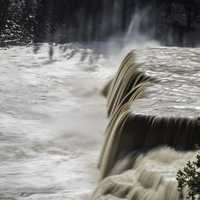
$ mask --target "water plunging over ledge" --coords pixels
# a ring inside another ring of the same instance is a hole
[[[0,49],[0,102],[0,120],[0,159],[1,163],[0,170],[0,200],[36,200],[45,199],[52,200],[66,200],[89,199],[94,189],[98,184],[99,174],[97,166],[100,150],[103,143],[105,129],[107,124],[105,99],[100,94],[101,90],[107,81],[114,75],[118,68],[115,64],[120,62],[118,56],[113,55],[111,61],[103,55],[91,48],[85,48],[72,44],[55,47],[54,57],[49,61],[47,44],[43,46],[35,56],[32,52],[32,47],[14,47],[7,49]],[[199,49],[169,48],[137,49],[139,62],[144,62],[147,68],[154,67],[157,62],[154,76],[173,74],[169,67],[159,71],[159,65],[170,65],[174,62],[179,66],[187,66],[189,70],[184,75],[187,83],[192,84],[192,88],[199,94],[199,86],[194,84],[199,80]],[[186,154],[177,153],[170,149],[163,149],[158,153],[153,151],[145,158],[138,158],[138,166],[143,165],[146,169],[150,168],[157,172],[161,171],[168,179],[173,179],[177,169],[193,156],[193,151]],[[184,92],[177,87],[175,93],[183,96]],[[177,67],[177,73],[181,73],[181,68]]]
[[[120,198],[128,200],[153,199],[171,200],[186,199],[187,194],[178,192],[176,177],[177,170],[181,169],[186,161],[194,157],[200,144],[200,102],[199,98],[200,90],[199,50],[171,48],[151,48],[149,49],[135,50],[129,53],[124,59],[112,81],[108,83],[104,92],[108,99],[107,110],[109,121],[105,133],[105,139],[98,166],[100,170],[101,182],[94,193],[92,199],[116,199]]]

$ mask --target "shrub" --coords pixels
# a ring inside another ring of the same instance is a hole
[[[186,165],[183,169],[184,170],[179,170],[177,174],[178,188],[178,190],[182,193],[184,189],[186,192],[186,198],[189,199],[196,200],[200,200],[200,154],[197,154],[196,159],[195,161],[188,161]]]

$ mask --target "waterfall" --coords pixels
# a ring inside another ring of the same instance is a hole
[[[122,62],[115,76],[106,87],[107,93],[104,88],[104,93],[108,100],[107,106],[109,122],[105,132],[105,141],[102,150],[98,166],[100,170],[102,182],[94,194],[93,199],[97,199],[103,196],[110,195],[114,197],[136,200],[159,199],[176,200],[187,197],[184,190],[182,194],[178,192],[176,181],[171,180],[173,176],[176,176],[177,166],[195,155],[200,142],[199,103],[197,98],[198,90],[198,80],[193,79],[193,84],[197,86],[196,90],[192,88],[189,77],[182,75],[188,71],[187,66],[182,66],[181,70],[175,65],[170,66],[170,69],[165,70],[164,66],[160,65],[154,66],[157,62],[155,61],[151,64],[139,64],[137,59],[138,51],[131,51]],[[178,87],[182,94],[177,94],[176,87]],[[171,178],[166,178],[168,173],[172,173]],[[165,55],[165,50],[161,49],[163,56]],[[193,70],[194,76],[196,72]]]

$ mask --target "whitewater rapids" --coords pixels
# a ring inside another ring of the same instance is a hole
[[[48,53],[49,49],[48,45],[44,45],[38,50],[37,54],[33,54],[33,47],[18,46],[9,48],[0,48],[0,55],[0,163],[0,200],[76,200],[89,199],[92,193],[98,184],[99,173],[97,169],[97,165],[101,148],[104,140],[104,132],[108,121],[106,118],[106,100],[99,94],[105,84],[113,75],[117,71],[120,60],[125,54],[121,55],[111,55],[112,63],[105,56],[91,48],[88,48],[73,44],[54,46],[54,55],[50,59]],[[168,173],[162,168],[153,168],[158,171],[160,170],[170,178],[175,175],[174,167],[169,169],[173,169]],[[181,161],[181,165],[185,164],[185,160]],[[154,158],[153,153],[149,159]],[[150,162],[148,166],[155,165]],[[163,150],[163,155],[167,152]],[[142,163],[142,160],[137,161]],[[198,62],[194,60],[191,62]]]
[[[97,171],[96,164],[105,126],[105,101],[100,95],[100,89],[110,75],[111,71],[109,66],[106,67],[106,61],[103,56],[91,49],[69,44],[70,45],[55,46],[53,58],[50,59],[48,53],[49,49],[48,45],[42,45],[37,54],[33,54],[33,48],[20,46],[0,49],[0,164],[0,200],[7,200],[15,199],[19,200],[55,200],[86,199],[96,185],[97,177]]]

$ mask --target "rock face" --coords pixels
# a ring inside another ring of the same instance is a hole
[[[155,9],[158,13],[155,14],[156,20],[156,38],[160,38],[158,39],[165,42],[164,43],[169,45],[188,46],[198,46],[199,41],[198,36],[198,35],[200,31],[200,14],[198,10],[199,10],[200,6],[200,2],[195,0],[190,1],[186,0],[170,0],[162,3],[157,0],[157,6],[158,4],[157,10],[155,6]]]
[[[136,14],[140,21],[138,26],[137,24],[137,30],[132,31],[139,31],[140,33],[149,35],[167,45],[190,46],[195,46],[199,42],[198,35],[200,31],[200,15],[199,11],[200,7],[200,2],[197,0],[170,0],[166,1],[158,0],[101,0],[93,2],[92,0],[82,1],[67,0],[67,4],[65,0],[58,1],[52,0],[50,1],[43,1],[37,6],[36,13],[36,20],[40,22],[36,25],[37,40],[47,39],[44,28],[46,23],[52,26],[50,35],[53,34],[55,39],[62,41],[70,41],[74,40],[85,41],[94,41],[104,40],[112,36],[122,36],[127,32],[131,23],[135,24],[139,23],[137,21],[133,21]]]
[[[79,0],[45,0],[41,1],[37,0],[24,0],[8,1],[0,0],[1,5],[0,12],[0,28],[1,40],[8,35],[15,35],[21,31],[20,35],[24,40],[27,36],[32,38],[36,42],[62,42],[81,41],[86,42],[106,40],[113,37],[123,39],[128,33],[129,37],[135,37],[135,34],[143,34],[159,41],[165,45],[188,46],[198,46],[199,42],[200,24],[200,2],[197,0],[168,0],[166,1],[158,0],[97,0],[99,1],[87,0],[83,1]]]
[[[166,200],[177,200],[182,198],[186,198],[186,191],[181,194],[177,189],[177,183],[175,179],[177,171],[183,167],[185,163],[196,155],[196,148],[200,143],[200,127],[198,119],[200,111],[200,102],[199,98],[200,86],[199,78],[200,74],[199,60],[200,49],[162,48],[150,49],[137,50],[128,54],[128,55],[123,61],[109,88],[108,97],[108,107],[109,123],[106,129],[106,137],[100,159],[99,165],[102,181],[93,195],[94,200],[115,199],[138,200],[153,200],[157,199]]]

